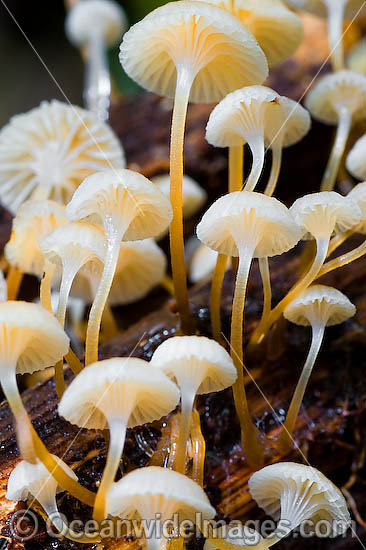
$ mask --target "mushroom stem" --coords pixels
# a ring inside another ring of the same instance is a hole
[[[264,192],[265,195],[272,196],[275,190],[278,180],[281,168],[282,160],[282,139],[280,144],[277,139],[271,148],[272,152],[272,163],[270,177]]]
[[[170,244],[172,273],[174,285],[176,301],[181,323],[181,329],[186,334],[194,334],[194,323],[191,313],[188,298],[186,270],[184,258],[183,213],[182,191],[183,171],[183,159],[184,137],[187,111],[190,92],[194,76],[191,72],[183,67],[177,67],[177,81],[172,120],[170,150],[170,198],[173,212],[173,216],[170,228]]]
[[[45,309],[50,313],[53,314],[51,302],[51,284],[55,269],[55,264],[54,264],[46,259],[44,269],[44,275],[41,282],[40,289],[40,300],[41,306]]]
[[[264,300],[262,314],[262,318],[266,317],[270,313],[271,309],[272,296],[270,276],[268,257],[258,259],[259,266],[263,287],[263,294]]]
[[[333,146],[323,178],[320,189],[322,191],[332,191],[334,188],[342,157],[343,156],[350,130],[352,121],[352,114],[347,107],[339,107],[339,121]]]
[[[179,438],[177,444],[175,462],[175,470],[180,473],[185,474],[186,452],[187,443],[190,432],[192,411],[197,388],[181,388],[181,408],[179,432]]]
[[[335,269],[342,267],[358,259],[363,256],[366,252],[366,240],[361,245],[354,249],[324,264],[315,278],[319,278]]]
[[[198,412],[195,407],[192,413],[191,428],[191,438],[193,450],[193,459],[192,472],[191,476],[193,480],[197,482],[203,488],[205,455],[206,445],[201,429],[200,417]]]
[[[245,184],[244,185],[243,190],[248,191],[253,191],[257,184],[261,175],[263,169],[265,156],[265,152],[264,141],[263,136],[259,135],[253,137],[248,143],[252,152],[253,160],[251,171]]]
[[[167,275],[165,275],[163,279],[160,282],[160,286],[165,290],[172,296],[174,297],[174,285],[172,279]]]
[[[61,398],[66,388],[64,377],[63,368],[63,360],[59,360],[56,364],[54,368],[55,374],[55,379],[56,391],[58,399],[62,399]]]
[[[240,191],[242,187],[243,183],[243,145],[229,147],[229,183],[228,188],[229,192]]]
[[[118,334],[118,326],[112,311],[111,307],[108,302],[104,309],[102,317],[102,325],[103,335],[106,341],[113,338]]]
[[[227,260],[227,256],[223,254],[218,254],[217,260],[212,280],[210,296],[210,306],[211,326],[214,339],[218,342],[222,340],[221,333],[221,298],[222,286],[226,268]]]
[[[100,523],[107,517],[106,503],[106,499],[108,492],[114,481],[120,463],[125,441],[128,419],[128,415],[124,418],[121,416],[112,420],[107,424],[109,425],[110,437],[107,460],[100,485],[96,497],[93,512],[93,519]]]
[[[293,447],[293,434],[296,421],[305,392],[310,376],[321,346],[323,340],[325,328],[325,323],[317,323],[312,325],[312,340],[306,361],[302,370],[301,375],[291,401],[283,428],[278,441],[280,449],[287,453],[290,452]]]
[[[9,268],[6,279],[7,289],[7,300],[16,300],[23,277],[23,273],[19,269],[12,265]]]
[[[258,326],[252,334],[249,344],[248,351],[261,342],[271,327],[278,319],[281,315],[286,307],[310,285],[320,274],[322,266],[326,258],[329,244],[329,237],[327,238],[320,238],[316,240],[317,249],[315,258],[310,268],[303,278],[294,285],[287,294],[268,315],[262,319]]]
[[[328,257],[344,242],[351,236],[358,231],[358,226],[355,227],[343,233],[337,233],[331,240],[328,249],[327,257]]]
[[[103,33],[99,28],[90,29],[91,35],[87,44],[87,60],[85,78],[84,100],[87,108],[96,114],[100,120],[108,120],[108,115],[111,89],[110,76],[105,41]]]
[[[332,66],[334,72],[344,69],[344,63],[343,32],[343,24],[345,7],[347,0],[324,0],[324,4],[326,5],[328,14],[328,36],[331,59]]]

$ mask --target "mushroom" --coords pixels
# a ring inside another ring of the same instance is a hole
[[[366,154],[365,156],[366,148],[366,133],[360,138],[359,138],[352,148],[347,157],[346,164],[347,169],[351,174],[354,178],[361,180],[366,180]]]
[[[9,477],[5,498],[9,500],[18,501],[25,501],[32,498],[32,503],[37,500],[52,523],[61,534],[67,538],[76,542],[83,543],[90,543],[97,542],[101,539],[98,537],[94,539],[90,536],[84,537],[70,530],[58,509],[56,498],[57,494],[64,490],[50,474],[43,464],[39,461],[33,464],[23,460],[14,468]],[[71,468],[55,455],[51,455],[61,469],[65,471],[69,477],[77,481],[77,477]]]
[[[353,71],[359,72],[365,76],[366,76],[366,39],[363,39],[355,45],[352,49],[347,58],[347,68]]]
[[[58,202],[66,204],[79,184],[90,174],[110,167],[123,168],[125,164],[124,152],[117,138],[107,124],[99,120],[93,113],[75,106],[66,104],[54,100],[50,102],[42,102],[40,106],[24,114],[14,116],[0,132],[0,200],[14,215],[25,199],[54,199]]]
[[[299,296],[287,306],[284,311],[284,315],[286,319],[298,325],[307,326],[311,326],[312,334],[312,338],[311,345],[287,414],[279,440],[280,448],[290,451],[292,447],[293,440],[292,438],[295,424],[310,376],[318,355],[324,337],[325,327],[340,324],[354,315],[356,311],[355,307],[344,294],[334,288],[322,285],[313,285],[308,288]]]
[[[125,13],[121,6],[115,0],[85,0],[76,3],[69,11],[65,22],[65,29],[70,42],[79,47],[86,48],[87,63],[85,97],[86,106],[102,120],[107,120],[109,110],[111,86],[107,54],[106,49],[117,44],[127,27],[127,21]]]
[[[179,399],[179,391],[176,385],[162,372],[155,371],[153,375],[150,366],[145,360],[131,358],[114,358],[98,362],[88,366],[73,380],[64,393],[59,404],[59,414],[71,423],[83,428],[96,429],[104,429],[109,428],[110,436],[109,448],[106,465],[96,498],[94,509],[94,519],[101,521],[106,518],[105,507],[105,499],[117,472],[124,446],[127,427],[133,427],[157,420],[171,412],[177,406]]]
[[[220,391],[232,385],[235,381],[237,376],[235,367],[229,355],[224,348],[215,341],[203,336],[177,336],[168,339],[158,346],[153,355],[150,364],[157,369],[162,371],[178,384],[181,394],[181,413],[178,443],[175,460],[175,470],[181,473],[185,473],[186,453],[186,447],[190,431],[193,406],[196,395]]]
[[[363,0],[286,0],[289,5],[301,10],[305,10],[318,16],[326,17],[328,21],[328,38],[329,42],[330,56],[334,71],[338,71],[344,68],[343,28],[344,18],[353,20],[360,16],[364,16],[366,13],[365,5]]]
[[[197,228],[197,235],[200,240],[221,254],[239,257],[239,264],[236,281],[231,323],[231,355],[237,370],[238,377],[233,387],[235,406],[240,422],[242,433],[242,445],[248,462],[256,467],[261,460],[261,451],[258,432],[253,423],[250,416],[243,379],[243,315],[247,283],[250,268],[253,258],[269,257],[283,253],[295,246],[301,236],[301,231],[287,208],[275,198],[266,196],[255,192],[242,191],[231,193],[219,199],[207,210]]]
[[[199,245],[193,253],[192,256],[189,269],[189,278],[192,283],[197,283],[202,281],[211,277],[215,269],[216,264],[218,256],[217,252],[214,250],[201,243]]]
[[[199,185],[194,179],[183,173],[182,184],[182,203],[183,217],[186,219],[192,218],[202,207],[205,203],[207,199],[207,194],[204,188]],[[151,180],[155,185],[157,185],[162,193],[169,198],[170,194],[170,176],[167,174],[153,177]]]
[[[288,9],[284,2],[280,0],[242,0],[204,0],[210,3],[224,8],[238,18],[252,33],[258,42],[266,56],[269,66],[272,67],[280,63],[292,55],[303,39],[303,28],[301,19],[295,13]]]
[[[325,171],[321,185],[321,191],[332,191],[334,187],[339,168],[351,127],[352,123],[358,120],[365,118],[366,108],[366,78],[360,73],[344,70],[337,73],[324,76],[314,87],[307,96],[305,103],[306,106],[314,118],[326,124],[337,125],[337,131],[331,154]]]
[[[179,534],[167,533],[165,528],[168,521],[177,516],[180,527],[185,519],[195,522],[198,512],[202,522],[213,519],[216,513],[202,488],[192,480],[182,474],[165,468],[154,466],[150,466],[133,470],[112,486],[108,494],[108,510],[111,515],[130,520],[144,520],[145,527],[158,521],[164,529],[158,529],[159,525],[155,524],[149,536],[145,531],[146,543],[148,550],[164,550],[167,541],[161,539],[173,536],[179,536]]]
[[[84,220],[103,225],[106,233],[107,245],[103,274],[89,316],[86,340],[86,365],[97,361],[99,333],[102,315],[112,283],[119,255],[121,241],[128,241],[139,240],[155,236],[162,232],[168,225],[171,219],[171,207],[168,200],[159,190],[156,186],[143,176],[130,170],[110,170],[94,174],[85,179],[76,191],[67,207],[67,214],[71,220]]]
[[[252,35],[240,21],[226,11],[203,2],[194,2],[187,0],[181,0],[177,2],[170,2],[148,14],[144,19],[135,25],[125,34],[120,51],[120,61],[127,74],[145,88],[163,96],[174,98],[170,151],[170,195],[173,212],[173,219],[170,229],[170,245],[172,260],[172,269],[175,292],[183,332],[190,333],[194,331],[188,300],[184,250],[182,206],[183,150],[185,124],[188,101],[207,103],[221,100],[228,93],[242,86],[263,82],[269,72],[264,54]]]
[[[30,422],[22,401],[17,385],[16,374],[32,373],[38,370],[42,370],[53,365],[67,353],[69,345],[69,340],[57,321],[53,316],[38,305],[19,301],[9,301],[0,303],[0,317],[1,339],[0,352],[1,356],[0,379],[2,388],[15,417],[16,423],[17,441],[22,457],[30,462],[35,462],[35,454],[32,441],[32,433],[30,429]]]

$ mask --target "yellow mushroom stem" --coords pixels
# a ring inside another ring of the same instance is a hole
[[[54,273],[55,269],[55,265],[47,260],[46,259],[44,269],[44,274],[41,282],[40,289],[40,302],[42,307],[50,313],[53,314],[51,302],[51,286]]]
[[[361,245],[354,249],[336,258],[325,263],[320,270],[316,278],[319,278],[334,270],[342,267],[358,259],[363,256],[366,252],[366,240]]]
[[[335,185],[342,157],[344,153],[352,122],[352,114],[346,106],[339,109],[339,120],[334,143],[322,181],[320,189],[322,191],[332,191]]]
[[[183,214],[182,181],[183,183],[183,159],[184,139],[186,119],[189,97],[192,84],[195,76],[183,66],[177,68],[177,82],[174,103],[171,130],[170,153],[170,197],[173,214],[172,221],[170,227],[170,245],[172,274],[174,285],[176,301],[181,323],[181,330],[186,334],[192,334],[195,332],[194,323],[191,313],[188,298],[187,279],[184,255]]]
[[[356,226],[356,227],[349,230],[343,233],[337,233],[331,240],[328,249],[327,257],[328,257],[344,242],[351,236],[355,233],[357,233],[359,225]]]
[[[268,315],[262,318],[258,326],[252,334],[248,347],[248,351],[261,342],[272,326],[279,318],[282,314],[285,308],[307,288],[320,274],[320,272],[327,255],[329,243],[329,238],[316,239],[316,254],[313,262],[310,268],[303,277],[303,278],[294,285],[287,294]]]
[[[175,464],[175,470],[180,473],[185,474],[186,458],[186,449],[191,427],[191,417],[197,388],[187,387],[185,388],[181,388],[181,409],[179,429],[179,436],[176,449]]]
[[[218,342],[222,341],[221,330],[221,300],[222,286],[226,268],[227,260],[227,256],[223,254],[219,254],[217,260],[212,280],[210,296],[210,311],[212,332],[214,339]]]
[[[84,367],[79,359],[70,347],[68,352],[65,356],[65,358],[68,364],[75,375],[79,374]]]
[[[228,173],[229,181],[228,188],[229,192],[240,191],[243,185],[243,144],[238,146],[233,146],[229,148],[229,175]]]
[[[161,279],[160,285],[163,289],[167,291],[173,298],[174,296],[174,285],[172,279],[167,275],[166,274],[162,280]]]
[[[272,295],[271,286],[269,266],[268,258],[258,258],[259,267],[263,286],[263,296],[264,300],[263,303],[262,318],[268,316],[271,310]]]
[[[317,323],[312,326],[312,339],[310,349],[299,380],[292,398],[278,442],[279,448],[285,453],[290,452],[294,445],[293,438],[293,434],[296,421],[305,392],[310,376],[321,346],[323,340],[325,329],[325,323]]]
[[[16,267],[11,265],[9,268],[6,279],[7,287],[7,300],[16,300],[18,295],[19,290],[23,277],[23,273]]]
[[[179,431],[180,421],[180,415],[174,414],[171,420],[170,425],[170,437],[169,452],[169,456],[167,464],[167,468],[171,469],[175,469],[175,463],[177,446],[180,435]]]
[[[206,448],[206,444],[201,430],[201,426],[200,417],[198,412],[195,407],[192,413],[191,428],[191,437],[193,456],[192,474],[191,475],[192,479],[196,482],[203,488],[204,474],[205,452]]]
[[[105,340],[109,340],[115,337],[119,332],[117,323],[110,305],[107,303],[104,309],[102,317],[102,325],[103,335]]]
[[[281,168],[282,160],[282,140],[277,138],[271,146],[272,156],[272,162],[270,176],[264,192],[264,194],[268,196],[272,196],[276,188]]]
[[[345,8],[347,0],[324,0],[324,4],[326,5],[328,14],[328,36],[331,60],[332,66],[334,71],[338,71],[344,69],[344,58],[343,35],[343,24]]]

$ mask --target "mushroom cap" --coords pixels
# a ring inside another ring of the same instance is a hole
[[[353,316],[356,312],[356,308],[344,294],[335,288],[323,285],[311,285],[286,307],[284,314],[285,318],[298,325],[307,326],[317,322],[322,321],[328,326],[339,324]]]
[[[84,220],[103,225],[106,216],[118,216],[123,224],[125,220],[131,220],[123,236],[123,240],[128,241],[140,240],[156,236],[168,227],[172,217],[172,209],[169,201],[158,188],[142,175],[131,170],[122,169],[120,170],[110,170],[93,174],[84,180],[75,192],[70,202],[67,206],[67,214],[70,220]]]
[[[110,167],[121,168],[125,167],[125,158],[121,144],[108,124],[99,120],[95,114],[79,107],[54,100],[50,102],[42,102],[40,106],[24,114],[17,115],[11,118],[9,123],[0,131],[0,200],[12,213],[16,213],[20,205],[41,187],[44,198],[50,198],[66,204],[79,184],[90,174]]]
[[[366,77],[356,72],[348,70],[342,70],[335,73],[329,74],[319,79],[307,96],[305,102],[306,107],[314,118],[326,124],[333,125],[337,125],[339,118],[339,113],[341,108],[347,108],[352,114],[354,120],[365,118],[366,106]]]
[[[7,288],[7,283],[2,270],[0,270],[0,302],[5,302],[7,299],[7,293],[8,295]]]
[[[194,179],[187,175],[183,175],[182,185],[183,203],[183,216],[188,219],[194,216],[203,206],[207,199],[207,193]],[[154,177],[151,181],[155,184],[168,199],[170,195],[170,176],[167,174]]]
[[[111,290],[108,299],[111,306],[128,304],[143,298],[156,286],[160,283],[166,273],[167,263],[165,254],[153,239],[144,239],[146,240],[131,242],[125,242],[121,243],[121,247]]]
[[[228,194],[216,200],[204,215],[197,227],[197,236],[206,245],[222,254],[237,257],[239,253],[237,244],[234,239],[233,234],[234,224],[241,224],[243,220],[243,214],[245,214],[246,228],[249,233],[249,242],[253,243],[253,235],[256,242],[253,258],[269,257],[281,254],[289,250],[295,246],[301,237],[300,229],[286,206],[276,199],[256,192],[241,191]],[[247,235],[240,230],[244,239]]]
[[[20,501],[25,501],[30,497],[38,498],[46,490],[50,495],[65,491],[58,484],[40,460],[35,464],[22,460],[12,471],[9,477],[5,498],[9,500]],[[51,455],[61,468],[72,478],[77,481],[77,477],[74,472],[65,462],[55,455]]]
[[[362,180],[366,180],[366,134],[359,138],[356,142],[349,153],[346,160],[346,166],[348,171],[357,179]]]
[[[176,336],[166,340],[158,346],[153,355],[150,363],[152,367],[163,372],[172,379],[175,380],[182,389],[185,383],[192,381],[199,384],[196,394],[204,394],[219,391],[231,386],[235,381],[237,377],[237,371],[230,356],[224,348],[214,340],[208,338],[203,336]]]
[[[211,505],[203,489],[195,482],[186,476],[170,469],[154,466],[142,467],[129,473],[113,485],[108,494],[107,501],[107,508],[110,515],[126,518],[139,518],[150,519],[143,514],[154,516],[161,512],[163,519],[172,517],[175,513],[179,513],[179,520],[188,519],[195,521],[196,513],[201,512],[203,521],[211,519],[217,514]]]
[[[359,72],[365,76],[366,74],[366,39],[364,38],[354,46],[349,54],[347,58],[347,62],[346,63],[349,70]]]
[[[258,42],[267,58],[268,64],[271,67],[280,63],[292,55],[301,42],[303,37],[303,28],[301,19],[295,13],[288,9],[284,3],[280,0],[242,0],[210,0],[205,0],[213,4],[225,9],[237,17],[252,33]]]
[[[41,241],[46,235],[55,229],[67,223],[65,207],[51,200],[39,201],[30,200],[23,203],[13,221],[11,237],[5,248],[5,254],[9,262],[25,273],[32,274],[41,278],[44,270],[44,257],[41,248]]]
[[[218,253],[214,250],[202,243],[200,244],[193,253],[190,265],[189,276],[192,283],[196,283],[211,276],[213,274],[217,261]]]
[[[326,1],[324,0],[286,0],[287,4],[297,9],[307,11],[315,15],[323,17],[327,17],[328,13]],[[366,9],[364,7],[364,0],[346,0],[345,5],[345,18],[353,18],[357,16],[362,16],[366,13]]]
[[[277,105],[274,105],[269,111],[268,123],[265,128],[266,146],[270,147],[280,134],[282,138],[282,147],[289,147],[300,141],[309,131],[311,126],[311,118],[309,112],[297,102],[285,96],[278,96],[276,100]]]
[[[263,82],[268,74],[268,65],[263,52],[250,31],[235,17],[226,11],[203,2],[194,2],[187,0],[181,0],[168,3],[156,9],[135,25],[124,35],[120,50],[120,61],[126,73],[143,87],[162,96],[174,98],[176,86],[176,66],[188,66],[194,79],[190,95],[190,101],[208,103],[220,101],[227,93],[244,86]]]
[[[65,24],[65,28],[68,38],[74,45],[79,46],[84,45],[92,37],[96,30],[101,32],[108,46],[114,46],[122,37],[123,33],[127,27],[127,21],[125,13],[121,6],[113,0],[82,0],[73,5],[66,17]]]
[[[349,192],[347,196],[352,200],[356,202],[361,211],[361,220],[357,227],[357,232],[361,233],[366,234],[366,181],[357,185]]]
[[[8,301],[0,303],[0,314],[1,340],[0,347],[3,357],[12,359],[16,364],[16,370],[18,374],[31,373],[54,365],[65,356],[69,348],[69,339],[54,316],[37,304],[20,301]]]
[[[251,134],[258,133],[258,128],[265,127],[265,119],[270,117],[270,111],[266,110],[272,105],[275,105],[278,95],[275,91],[270,88],[263,86],[255,85],[239,89],[227,95],[212,111],[206,127],[206,140],[212,145],[219,147],[229,147],[243,145]]]
[[[327,192],[311,193],[296,200],[291,207],[290,211],[297,224],[302,228],[303,234],[303,239],[307,239],[327,236],[334,233],[343,233],[357,224],[360,220],[361,216],[361,212],[354,200],[343,196],[333,191]]]
[[[152,371],[151,366],[145,361],[141,359],[128,357],[130,358],[112,358],[92,364],[80,372],[67,388],[59,404],[58,410],[60,415],[73,424],[90,429],[105,429],[107,425],[107,416],[121,414],[126,410],[126,403],[135,403],[129,417],[128,424],[130,428],[157,420],[174,410],[179,401],[180,393],[176,385],[161,371]]]
[[[249,489],[252,496],[260,508],[276,520],[280,519],[290,521],[292,526],[297,527],[301,521],[308,520],[318,521],[325,520],[343,522],[338,525],[339,530],[331,523],[334,535],[344,533],[350,525],[350,517],[345,500],[340,490],[320,472],[313,467],[289,462],[283,462],[269,465],[254,473],[249,480]]]

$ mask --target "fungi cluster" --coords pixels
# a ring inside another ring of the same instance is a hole
[[[323,340],[326,327],[346,321],[355,314],[355,307],[341,291],[316,283],[320,276],[355,260],[366,253],[366,242],[337,256],[337,248],[355,234],[366,234],[366,181],[351,186],[346,196],[335,189],[344,165],[356,180],[366,179],[366,141],[362,135],[345,156],[349,135],[359,120],[366,121],[366,77],[358,68],[356,48],[346,62],[342,40],[343,19],[364,15],[364,2],[356,0],[288,0],[287,5],[328,18],[330,50],[333,72],[318,79],[306,97],[304,107],[265,85],[269,68],[290,57],[302,40],[302,19],[281,0],[177,0],[155,10],[124,33],[119,58],[124,71],[145,89],[173,100],[170,151],[170,172],[152,180],[127,168],[123,148],[105,120],[111,89],[105,49],[120,39],[128,23],[119,5],[111,0],[79,0],[67,15],[66,32],[72,42],[83,49],[87,63],[86,109],[53,101],[13,118],[0,132],[0,200],[14,215],[12,235],[4,250],[5,279],[1,276],[0,321],[0,383],[14,416],[21,460],[9,478],[7,498],[13,500],[37,500],[58,531],[73,541],[103,544],[98,533],[84,540],[65,527],[57,502],[57,494],[63,490],[93,509],[92,516],[99,523],[108,517],[149,521],[159,514],[166,521],[178,513],[180,520],[213,519],[216,513],[204,490],[205,444],[195,397],[231,387],[240,426],[243,457],[252,471],[248,487],[255,502],[278,523],[275,532],[251,545],[258,550],[268,548],[282,539],[284,523],[288,534],[307,520],[342,521],[337,535],[349,528],[350,518],[343,495],[322,473],[308,465],[286,462],[271,464],[273,448],[283,460],[295,446],[294,432],[302,401]],[[262,345],[269,332],[282,316],[294,324],[312,327],[311,343],[283,424],[276,439],[270,439],[254,424],[244,384],[244,353]],[[34,429],[23,404],[16,377],[54,366],[59,416],[80,428],[108,433],[108,453],[102,478],[96,493],[86,489],[69,466],[48,451]],[[159,284],[172,289],[181,331],[158,346],[150,361],[129,357],[98,360],[99,334],[119,332],[110,306],[137,302]],[[298,198],[292,205],[285,205],[275,197],[277,183],[281,185],[282,150],[300,141],[310,129],[311,117],[338,128],[320,190]],[[189,102],[216,103],[206,126],[206,140],[214,146],[228,148],[228,192],[208,206],[206,190],[183,172],[185,124]],[[171,416],[171,440],[162,464],[135,469],[115,482],[124,448],[127,429],[167,417]],[[201,244],[192,257],[190,281],[211,280],[211,334],[200,334],[190,308],[183,231],[184,218],[195,218],[205,208],[195,231]],[[300,246],[305,241],[297,280],[280,302],[273,305],[269,259]],[[244,342],[245,301],[251,265],[258,258],[263,287],[262,315],[248,342]],[[224,343],[220,314],[223,277],[228,268],[235,277],[230,338]],[[16,300],[24,273],[40,280],[40,304]],[[216,529],[204,531],[207,549],[235,550],[244,546]],[[144,533],[149,550],[184,543],[179,533],[171,532],[167,540]],[[244,179],[243,154],[245,144],[250,148],[252,162],[248,177]],[[169,230],[171,266],[158,242]],[[85,347],[84,359],[74,351],[72,335],[78,334]],[[72,298],[81,302],[81,314],[67,317]],[[268,150],[273,160],[267,182],[262,175]],[[68,385],[64,381],[65,360],[74,372]],[[86,326],[84,337],[81,328],[85,311]]]

